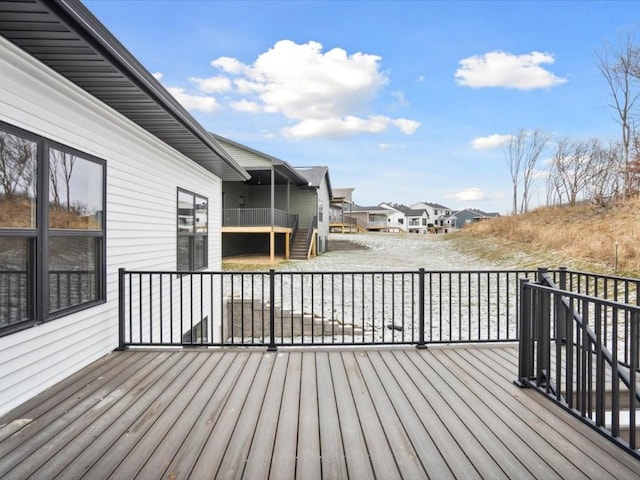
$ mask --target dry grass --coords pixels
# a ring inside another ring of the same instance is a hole
[[[640,248],[637,243],[640,238],[640,198],[634,198],[603,208],[588,203],[574,206],[544,207],[522,215],[501,217],[473,225],[454,235],[455,241],[463,250],[496,261],[512,259],[514,255],[522,255],[526,262],[531,261],[552,268],[563,265],[573,268],[586,268],[606,273],[640,276]],[[617,247],[617,270],[616,265],[616,243]]]

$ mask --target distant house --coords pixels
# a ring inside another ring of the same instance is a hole
[[[499,213],[490,213],[484,212],[478,209],[463,209],[452,213],[445,221],[448,226],[454,230],[462,228],[467,225],[477,222],[491,219],[499,216]]]
[[[410,205],[412,209],[422,210],[423,209],[427,212],[429,220],[428,221],[428,231],[431,233],[447,233],[449,227],[446,223],[445,219],[451,215],[451,209],[441,204],[428,202],[420,202]]]
[[[326,246],[329,227],[323,216],[330,203],[331,190],[327,167],[314,167],[310,169],[296,169],[287,162],[224,137],[213,134],[214,138],[230,156],[250,174],[250,178],[242,182],[235,181],[223,182],[223,210],[222,214],[223,256],[254,254],[269,255],[273,261],[277,254],[285,258],[302,259],[323,252]],[[322,215],[323,221],[319,229],[319,219]]]
[[[352,215],[354,204],[352,197],[354,188],[341,188],[332,190],[333,194],[330,209],[330,231],[340,233],[351,232],[366,231],[366,222]]]
[[[332,199],[332,191],[328,167],[324,166],[314,166],[312,167],[295,167],[296,171],[308,180],[308,188],[304,189],[299,189],[293,203],[300,218],[311,218],[310,226],[315,224],[317,231],[317,240],[316,245],[317,253],[323,253],[328,247],[328,238],[330,230],[330,207]]]
[[[391,212],[389,209],[379,206],[362,206],[354,204],[350,208],[350,216],[356,219],[359,225],[361,225],[368,231],[397,231],[397,228],[389,226]]]
[[[402,204],[390,203],[381,203],[380,206],[388,209],[393,212],[388,219],[390,219],[389,224],[391,228],[396,228],[400,231],[411,233],[415,233],[424,234],[428,233],[429,215],[428,211],[425,209],[415,209]]]
[[[118,268],[173,271],[182,270],[221,269],[221,223],[222,181],[245,181],[251,177],[215,142],[209,134],[78,0],[52,1],[12,2],[11,13],[0,20],[0,140],[6,177],[0,188],[0,415],[118,347]]]

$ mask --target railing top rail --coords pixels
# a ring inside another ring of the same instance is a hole
[[[638,313],[640,315],[640,306],[623,303],[589,295],[567,291],[562,289],[539,284],[530,282],[525,282],[524,284],[525,288],[529,288],[542,291],[545,291],[559,295],[566,298],[573,298],[579,300],[586,300],[606,306]]]
[[[428,275],[458,275],[499,274],[503,273],[508,274],[536,274],[537,270],[522,269],[490,270],[430,270],[419,268],[408,270],[342,270],[328,271],[328,270],[304,271],[270,270],[250,271],[241,270],[235,271],[231,270],[221,271],[178,271],[146,270],[123,270],[128,274],[143,274],[147,275],[151,274],[200,275],[229,275],[233,274],[244,275],[253,275],[258,274],[269,275],[271,271],[278,275],[330,275],[335,274],[339,275],[346,274],[364,275],[381,274],[387,275],[392,274],[417,274],[422,271]]]
[[[561,272],[563,271],[568,274],[574,275],[578,275],[595,278],[634,282],[640,284],[640,278],[627,277],[616,275],[604,274],[575,270],[563,269],[557,269],[549,270],[549,272]]]

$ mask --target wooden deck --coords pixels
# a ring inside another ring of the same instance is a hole
[[[129,351],[112,353],[0,419],[0,478],[128,479],[277,478],[321,478],[382,479],[409,478],[572,479],[640,478],[640,461],[621,450],[534,391],[520,389],[511,382],[516,376],[517,348],[513,346],[465,346],[396,349],[264,350]]]

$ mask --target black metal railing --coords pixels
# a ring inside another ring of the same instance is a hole
[[[270,347],[298,345],[362,345],[450,343],[516,341],[519,335],[517,318],[520,277],[535,278],[534,270],[491,271],[420,271],[359,272],[171,272],[136,272],[120,271],[120,347],[147,345],[166,346],[200,345],[204,346],[249,345]]]
[[[635,281],[626,282],[618,277],[606,278],[596,275],[558,271],[551,274],[540,271],[537,284],[522,278],[520,288],[520,331],[518,384],[525,386],[534,387],[624,448],[638,456],[638,403],[640,399],[640,389],[638,385],[638,368],[640,361],[639,334],[640,306],[594,296],[596,289],[602,295],[606,284],[637,288]],[[554,278],[559,279],[562,273],[565,281],[575,274],[584,293],[571,292],[555,283]],[[591,286],[586,289],[582,280],[588,281]],[[624,299],[626,294],[618,292]]]
[[[297,221],[297,214],[292,214],[278,209],[264,208],[240,208],[236,209],[223,209],[222,214],[222,226],[232,227],[251,226],[276,226],[289,228],[293,228]]]

